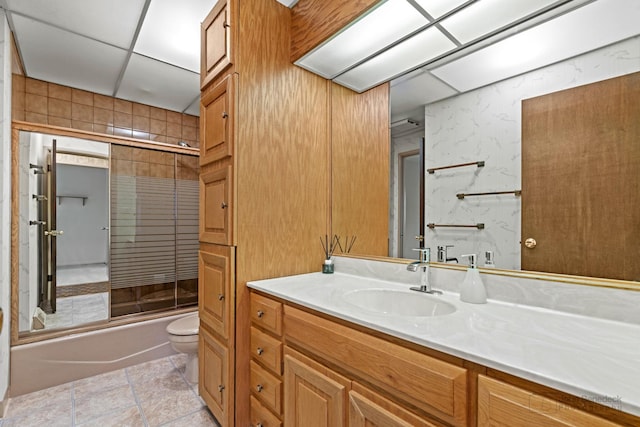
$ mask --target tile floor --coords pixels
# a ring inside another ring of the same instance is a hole
[[[50,314],[46,316],[45,329],[50,329],[65,328],[108,319],[109,317],[109,292],[99,293],[60,298],[57,299],[57,309],[55,314]]]
[[[74,426],[80,427],[91,426],[101,427],[116,426],[142,426],[149,427],[158,426],[185,427],[218,426],[214,419],[197,393],[197,387],[189,384],[183,376],[186,356],[180,354],[72,382],[11,399],[4,419],[0,419],[0,427],[18,426],[22,427],[59,426],[63,427]]]

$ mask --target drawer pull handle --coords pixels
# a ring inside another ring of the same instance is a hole
[[[228,207],[228,204],[226,202],[222,202],[221,204],[221,208],[224,209]]]
[[[229,116],[227,112],[223,112],[222,114],[222,118],[225,119],[229,117],[227,116]]]
[[[224,299],[224,295],[223,294],[219,294],[218,296],[218,300],[222,301]]]
[[[258,347],[257,349],[257,353],[258,355],[262,355],[264,351],[261,347]]]
[[[218,386],[219,392],[222,392],[225,388],[225,386],[224,385],[220,385]]]
[[[258,310],[257,312],[257,316],[258,318],[262,318],[264,314],[265,313],[261,310]]]
[[[257,392],[261,392],[262,391],[264,387],[260,384],[259,383],[256,387]]]

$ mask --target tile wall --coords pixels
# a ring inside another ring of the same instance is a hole
[[[13,74],[12,99],[12,119],[17,120],[63,127],[112,135],[173,144],[184,141],[193,147],[199,147],[199,117],[180,113],[133,102]]]

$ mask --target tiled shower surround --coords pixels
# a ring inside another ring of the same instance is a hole
[[[13,74],[12,87],[12,119],[40,124],[45,124],[105,134],[173,144],[183,141],[194,147],[199,147],[199,118],[194,116],[103,95]]]

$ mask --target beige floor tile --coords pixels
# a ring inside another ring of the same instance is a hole
[[[8,417],[3,420],[2,427],[25,427],[29,426],[66,427],[72,426],[72,403],[70,399],[67,403],[58,402],[52,405],[42,406],[39,407],[34,405],[29,412],[17,417]]]
[[[157,377],[176,370],[176,369],[168,358],[163,358],[133,366],[126,369],[129,378],[132,383],[136,384],[151,380]]]
[[[218,427],[219,425],[215,420],[208,410],[204,409],[196,412],[185,416],[173,421],[163,425],[163,427],[207,427],[211,426]]]
[[[128,380],[124,369],[113,371],[76,381],[73,383],[74,393],[74,399],[81,399],[89,395],[102,390],[111,389],[118,386],[128,385]]]
[[[119,386],[109,390],[103,390],[84,397],[79,399],[75,399],[75,417],[76,423],[81,424],[90,421],[107,413],[112,412],[118,409],[127,408],[136,404],[135,398],[129,385]]]
[[[71,402],[71,396],[72,384],[68,383],[12,398],[11,399],[5,417],[11,418],[27,414],[37,409],[54,405],[64,405]]]
[[[178,372],[174,371],[159,376],[150,380],[134,384],[134,392],[139,402],[143,402],[153,399],[159,399],[167,396],[173,393],[183,391],[188,391],[192,388],[189,385]]]
[[[120,427],[124,426],[131,427],[144,427],[145,425],[138,406],[133,406],[129,408],[120,410],[113,413],[109,413],[93,419],[83,424],[76,424],[77,427]]]
[[[201,400],[190,390],[188,391],[179,391],[159,399],[154,399],[139,403],[150,427],[159,426],[163,424],[194,412],[202,408]]]

